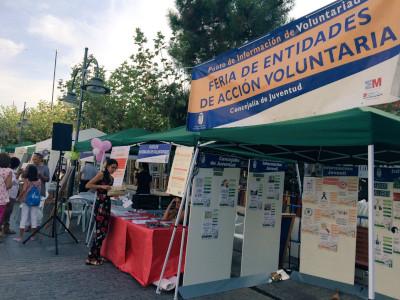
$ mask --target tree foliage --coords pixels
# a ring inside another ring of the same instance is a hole
[[[170,54],[181,67],[191,67],[195,65],[208,60],[232,48],[238,47],[245,43],[261,36],[288,22],[288,14],[293,6],[294,0],[175,0],[176,11],[170,11],[168,16],[170,25],[174,35],[170,47]]]
[[[44,140],[51,137],[52,131],[52,124],[55,122],[71,123],[75,119],[73,110],[61,103],[56,103],[51,109],[51,103],[44,101],[40,101],[35,108],[27,108],[25,115],[25,119],[27,119],[27,124],[23,124],[22,131],[20,124],[22,113],[18,111],[16,106],[0,106],[0,145],[15,144],[19,142],[19,138],[21,137],[21,141],[27,141],[36,142]]]

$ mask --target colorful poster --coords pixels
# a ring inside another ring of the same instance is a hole
[[[276,219],[276,204],[274,203],[265,203],[264,206],[264,215],[262,227],[275,227]]]
[[[217,209],[205,209],[204,212],[202,227],[201,238],[204,239],[218,239],[219,229],[219,210]]]
[[[393,268],[393,239],[391,236],[379,235],[376,237],[375,244],[375,262],[381,264],[382,264],[389,268]]]
[[[258,175],[252,182],[250,182],[248,189],[249,194],[248,197],[248,208],[251,209],[255,209],[262,210],[263,206],[264,197],[263,196],[264,185],[263,184],[263,177],[265,176],[259,176],[259,174],[255,174],[253,175]]]
[[[356,237],[356,228],[354,225],[357,221],[357,210],[355,209],[349,209],[345,208],[345,209],[341,208],[343,209],[336,209],[335,212],[335,218],[336,224],[338,228],[338,234],[348,236],[354,238]]]
[[[222,206],[234,207],[235,202],[236,198],[236,194],[237,184],[235,179],[223,179],[221,183],[220,194],[220,200],[219,205]]]
[[[338,229],[337,225],[332,224],[330,225],[326,223],[322,223],[320,224],[319,233],[319,248],[335,252],[339,251],[338,250]]]
[[[374,105],[397,101],[399,97],[399,42],[398,1],[378,0],[349,0],[347,1],[336,1],[302,18],[296,20],[266,35],[199,65],[193,68],[190,96],[188,110],[187,126],[190,131],[197,131],[218,127],[230,127],[263,124],[330,113],[357,107]]]
[[[193,184],[193,188],[192,205],[197,206],[204,206],[209,207],[210,205],[211,199],[212,177],[202,177],[198,175],[194,178]]]
[[[186,187],[187,179],[192,158],[193,154],[193,147],[177,146],[176,148],[175,155],[172,166],[168,183],[167,193],[176,196],[182,197]]]
[[[309,207],[304,207],[303,209],[302,224],[301,229],[302,233],[318,234],[320,226],[321,218],[321,211],[322,210]]]
[[[118,163],[118,167],[116,171],[115,171],[113,175],[114,179],[113,186],[115,187],[119,187],[123,185],[123,182],[125,174],[127,163],[127,161],[129,157],[130,146],[121,146],[119,147],[113,147],[111,153],[110,158],[115,159]]]

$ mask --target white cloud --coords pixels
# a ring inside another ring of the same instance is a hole
[[[21,76],[21,74],[13,72],[10,70],[0,70],[0,82],[2,83],[0,86],[0,104],[5,106],[15,104],[20,110],[23,106],[24,101],[26,101],[28,107],[35,106],[39,100],[44,100],[51,101],[52,80],[41,80],[32,78],[28,78]],[[56,99],[58,95],[57,91],[55,91],[54,99]]]
[[[23,43],[17,43],[11,40],[3,38],[0,38],[0,58],[4,60],[7,60],[18,55],[20,53],[25,49],[25,47]]]

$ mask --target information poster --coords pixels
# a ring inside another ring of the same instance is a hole
[[[323,167],[319,173],[320,177],[310,176],[304,178],[301,236],[301,253],[300,272],[328,279],[351,284],[354,283],[356,238],[357,226],[358,177],[358,167]],[[314,176],[318,172],[313,172]]]
[[[184,192],[187,179],[192,158],[193,154],[193,147],[178,146],[176,149],[174,158],[172,166],[168,183],[167,193],[176,196],[182,197]]]
[[[191,202],[189,224],[189,229],[186,252],[184,279],[184,286],[226,279],[230,278],[232,261],[234,232],[240,173],[240,167],[242,162],[239,158],[200,153],[196,165],[195,175],[192,182]]]
[[[284,180],[286,165],[281,162],[250,160],[247,188],[247,204],[245,213],[241,268],[241,276],[246,276],[262,274],[268,274],[277,270],[279,261],[279,254],[281,217],[283,196]]]
[[[129,157],[130,146],[122,146],[118,147],[113,147],[111,153],[110,158],[115,159],[118,163],[118,167],[116,171],[114,172],[113,177],[114,179],[113,186],[118,187],[123,185],[123,182],[125,174],[127,163],[127,161]]]

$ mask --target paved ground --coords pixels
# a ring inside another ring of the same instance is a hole
[[[59,250],[60,254],[55,257],[54,239],[41,236],[25,245],[18,244],[9,237],[0,246],[0,299],[5,300],[28,299],[32,300],[75,299],[111,299],[115,300],[122,299],[172,299],[174,295],[167,293],[156,295],[154,287],[143,288],[130,276],[117,270],[112,264],[108,263],[99,267],[91,267],[84,264],[87,249],[83,243],[75,244],[66,233],[60,236]],[[262,286],[252,289],[248,288],[211,296],[203,297],[197,299],[217,300],[240,299],[256,300],[283,299],[309,300],[318,299],[330,299],[333,292],[328,290],[305,285],[291,281]],[[79,229],[75,227],[74,232],[79,238],[84,239]],[[357,299],[353,297],[344,297],[340,299],[350,300]]]

